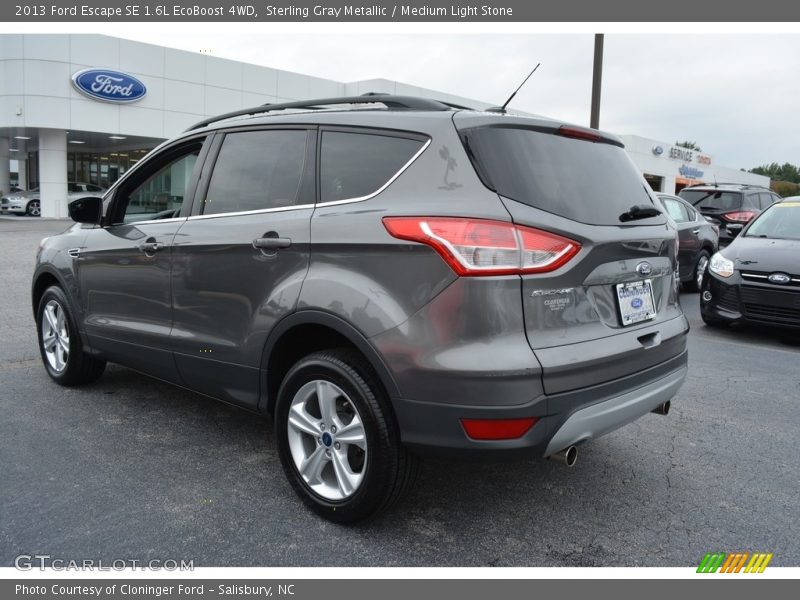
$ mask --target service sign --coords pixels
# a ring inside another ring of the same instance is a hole
[[[93,68],[79,71],[73,74],[72,81],[75,88],[83,94],[96,100],[113,103],[129,103],[137,101],[143,98],[147,92],[146,86],[138,79],[130,75],[110,69],[97,69]]]

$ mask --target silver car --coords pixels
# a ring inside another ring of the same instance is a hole
[[[25,191],[20,191],[4,195],[0,201],[0,211],[3,213],[21,214],[31,216],[41,216],[41,211],[40,192],[38,187]],[[106,189],[100,186],[88,183],[78,182],[68,182],[68,200],[71,201],[82,197],[95,196],[101,196],[105,193]]]

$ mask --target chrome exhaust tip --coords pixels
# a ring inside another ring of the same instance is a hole
[[[650,411],[656,414],[667,415],[669,412],[671,404],[671,401],[668,401],[656,407],[656,408]]]
[[[570,468],[574,466],[577,460],[577,446],[572,445],[548,457],[549,459],[564,465]]]

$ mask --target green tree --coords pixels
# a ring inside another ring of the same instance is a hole
[[[793,183],[800,183],[800,167],[787,162],[782,165],[774,162],[769,164],[750,169],[750,172],[757,174],[766,176],[775,181],[783,181]]]
[[[696,142],[692,141],[676,141],[675,145],[680,147],[699,152],[702,152],[701,148],[697,144]]]

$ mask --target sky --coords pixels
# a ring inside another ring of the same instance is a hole
[[[800,164],[800,138],[797,125],[800,94],[800,34],[707,34],[606,34],[600,128],[619,134],[634,134],[669,142],[693,140],[720,165],[745,169],[772,162]],[[207,50],[212,55],[346,82],[377,78],[390,79],[491,103],[502,103],[537,62],[542,66],[509,105],[518,110],[588,125],[591,94],[593,35],[587,34],[314,34],[269,35],[216,33],[175,33],[147,32],[138,27],[123,28],[112,34],[131,39],[193,51]]]

